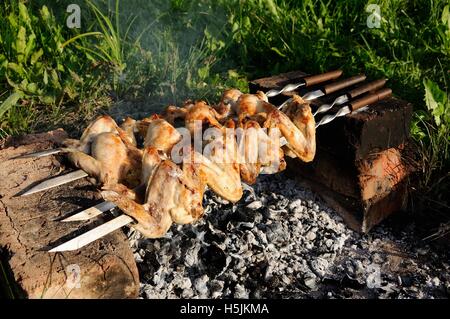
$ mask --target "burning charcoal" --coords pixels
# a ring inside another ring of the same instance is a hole
[[[256,236],[257,240],[263,245],[267,245],[268,242],[267,237],[265,233],[258,229],[254,229],[252,230]]]
[[[173,285],[184,290],[186,289],[190,289],[192,286],[191,280],[190,279],[186,277],[182,277],[182,275],[180,274],[176,276],[172,282]]]
[[[289,204],[289,200],[286,198],[281,198],[283,199],[279,199],[276,204],[276,209],[279,210],[284,210],[288,205]]]
[[[207,298],[209,290],[208,289],[207,284],[209,280],[209,278],[207,275],[203,275],[195,280],[195,282],[194,286],[199,295],[200,298]]]
[[[328,261],[326,259],[320,258],[315,258],[317,259],[313,259],[310,263],[311,268],[315,274],[319,276],[319,277],[323,277],[326,275],[329,265]]]
[[[281,278],[284,283],[285,284],[289,286],[291,283],[291,279],[289,279],[289,277],[283,274],[281,277]]]
[[[295,209],[302,206],[302,202],[301,199],[297,199],[289,203],[289,207],[288,205],[289,210],[294,211],[294,209]]]
[[[326,247],[330,248],[332,247],[334,242],[333,241],[332,239],[327,239],[325,242]]]
[[[263,205],[261,201],[257,200],[255,201],[254,201],[246,206],[246,208],[253,210],[256,210],[262,207]]]
[[[135,260],[136,260],[137,263],[141,263],[143,261],[141,255],[138,253],[134,253],[133,255]]]
[[[274,176],[262,176],[254,186],[255,197],[245,192],[246,199],[234,205],[216,198],[212,192],[207,191],[204,199],[206,215],[195,224],[171,228],[171,238],[152,240],[129,237],[136,259],[143,259],[138,264],[141,281],[141,296],[147,298],[221,298],[314,297],[343,298],[367,296],[382,298],[412,298],[444,295],[448,285],[447,270],[441,270],[439,278],[428,273],[435,268],[428,263],[413,263],[405,259],[400,266],[412,270],[417,269],[418,279],[403,273],[399,277],[398,273],[383,272],[381,282],[368,278],[371,274],[368,269],[386,264],[390,256],[379,250],[388,242],[399,246],[402,251],[407,251],[404,238],[411,239],[411,235],[406,232],[400,240],[382,227],[376,229],[368,236],[355,233],[346,226],[341,218],[323,204],[310,191],[302,189],[291,180]],[[426,247],[429,260],[436,264],[440,257],[428,253],[433,249],[422,244],[415,247]],[[411,255],[423,257],[418,251],[413,249]]]
[[[312,290],[316,290],[317,288],[317,278],[315,274],[310,272],[308,273],[306,273],[304,277],[304,283],[308,288]]]
[[[198,257],[201,246],[199,243],[194,243],[194,245],[186,251],[185,256],[185,260],[184,262],[186,266],[191,267],[198,264]]]
[[[413,285],[414,281],[414,278],[411,276],[405,275],[401,275],[403,276],[399,276],[400,281],[399,284],[405,287],[409,287]]]
[[[211,293],[211,297],[214,298],[218,298],[222,296],[222,292],[224,287],[224,282],[220,280],[211,280],[209,283],[209,285]]]
[[[194,291],[191,289],[184,289],[181,294],[181,298],[186,299],[192,298],[194,295]]]
[[[151,282],[153,277],[153,273],[157,271],[160,267],[160,265],[156,258],[155,254],[149,253],[147,253],[143,259],[143,262],[137,264],[140,276],[144,282]]]
[[[312,231],[309,231],[305,236],[306,240],[311,241],[315,240],[316,238],[316,233]]]
[[[440,285],[440,279],[437,277],[435,277],[427,281],[427,284],[430,286],[435,287],[439,287]]]
[[[305,214],[306,208],[307,207],[302,206],[298,206],[293,209],[294,214],[299,218],[301,217],[304,212]]]
[[[275,242],[279,240],[281,235],[282,237],[283,235],[283,228],[281,223],[279,222],[274,222],[273,224],[269,225],[269,226],[266,233],[267,238],[269,242]]]
[[[202,263],[206,269],[206,271],[209,277],[214,278],[219,274],[223,272],[227,265],[227,260],[226,256],[224,252],[221,248],[214,244],[207,247],[202,247],[200,251],[200,256]]]

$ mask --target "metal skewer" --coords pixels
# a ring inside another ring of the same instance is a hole
[[[338,97],[330,104],[324,104],[319,107],[313,114],[314,117],[318,114],[326,112],[336,105],[341,105],[358,96],[364,93],[383,87],[387,80],[385,79],[380,79],[361,86],[354,89]]]
[[[309,76],[302,79],[301,82],[294,84],[289,84],[279,90],[273,89],[266,92],[266,97],[273,97],[282,93],[287,92],[293,91],[302,86],[308,87],[316,84],[335,79],[342,75],[342,70],[336,70],[325,73],[317,75]]]
[[[108,201],[103,201],[94,206],[88,208],[78,213],[63,219],[60,221],[64,222],[83,221],[91,219],[99,215],[116,207],[117,206],[113,203]]]
[[[20,155],[12,158],[10,159],[17,159],[36,158],[43,157],[51,155],[60,153],[66,151],[62,148],[58,148],[56,149],[51,149],[37,152]]]
[[[316,125],[316,129],[320,126],[328,123],[332,121],[337,118],[356,111],[385,98],[391,95],[392,91],[391,89],[386,88],[351,102],[347,105],[338,110],[335,114],[324,116]]]
[[[27,196],[35,193],[53,188],[79,179],[84,178],[88,176],[88,174],[82,170],[77,170],[70,173],[62,175],[49,179],[38,184],[27,191],[19,195],[22,197],[23,196]]]
[[[120,228],[134,221],[132,218],[127,215],[123,214],[109,221],[86,232],[68,241],[49,250],[49,252],[53,252],[70,251],[75,250],[81,248],[90,243]]]
[[[328,84],[317,90],[309,92],[302,96],[302,99],[309,101],[332,93],[353,85],[360,82],[364,81],[366,78],[366,76],[362,74],[338,81],[334,82],[335,83]],[[293,99],[289,97],[289,99],[282,103],[277,109],[283,110],[286,105]]]

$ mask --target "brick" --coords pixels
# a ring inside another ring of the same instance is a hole
[[[339,213],[343,216],[348,225],[356,231],[367,232],[374,226],[391,214],[404,208],[407,198],[407,188],[408,178],[412,170],[411,166],[403,160],[403,148],[391,148],[387,150],[372,154],[365,159],[359,160],[351,165],[323,152],[319,151],[312,163],[304,163],[296,159],[287,159],[288,174],[297,179],[303,185],[313,189],[329,204]]]

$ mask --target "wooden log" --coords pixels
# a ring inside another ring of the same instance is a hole
[[[52,148],[66,136],[65,131],[57,130],[47,133],[30,135],[2,141],[0,145],[0,181],[0,240],[3,290],[3,294],[8,297],[39,298],[136,298],[139,290],[139,278],[134,258],[125,235],[122,231],[117,231],[81,249],[72,252],[56,253],[48,253],[46,249],[60,242],[60,238],[69,238],[109,218],[104,216],[93,221],[80,223],[64,223],[57,220],[63,216],[79,209],[88,207],[100,200],[100,196],[93,185],[84,179],[43,192],[24,197],[13,196],[41,180],[60,173],[66,168],[59,160],[64,157],[51,156],[32,159],[11,159],[12,157],[26,153]]]

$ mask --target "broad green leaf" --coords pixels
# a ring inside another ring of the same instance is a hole
[[[52,96],[46,95],[48,96],[40,96],[39,98],[42,103],[47,104],[54,104],[56,100],[57,99],[53,96]]]
[[[45,85],[48,85],[48,75],[47,70],[44,70],[43,77],[43,81]]]
[[[231,78],[239,78],[239,76],[238,72],[237,72],[234,70],[230,69],[229,71],[228,69],[228,77]]]
[[[12,93],[0,106],[0,119],[6,111],[7,111],[18,102],[19,99],[23,97],[23,93],[21,92],[14,92],[16,93]]]
[[[50,13],[47,7],[45,5],[41,8],[40,13],[44,21],[48,21],[50,18]]]
[[[30,62],[32,65],[36,63],[43,54],[43,50],[41,47],[39,50],[34,52],[31,57]]]
[[[271,14],[277,18],[278,18],[278,13],[277,6],[274,0],[265,0],[267,9]]]
[[[208,65],[205,65],[205,66],[198,69],[198,74],[201,80],[205,80],[208,77],[209,73],[209,69],[210,69]]]
[[[51,72],[51,82],[53,87],[57,89],[61,89],[61,85],[60,84],[58,75],[55,69],[52,69]]]
[[[7,63],[7,58],[4,56],[6,55],[0,54],[0,68],[5,67],[6,67],[5,62]]]
[[[38,89],[38,85],[35,83],[29,83],[26,87],[26,91],[32,94],[36,94]]]
[[[436,83],[427,79],[423,81],[425,89],[425,102],[427,106],[428,110],[430,110],[432,114],[436,124],[439,126],[448,114],[444,114],[449,112],[448,107],[449,109],[449,98],[446,92],[442,91]],[[443,124],[448,124],[447,122]]]
[[[25,73],[22,65],[17,64],[12,62],[9,62],[7,66],[7,67],[20,75],[24,75]]]
[[[34,33],[31,33],[28,38],[28,39],[24,55],[25,55],[25,61],[26,61],[31,53],[35,46],[35,43],[36,37]]]
[[[15,14],[11,13],[10,13],[8,17],[9,22],[12,27],[12,29],[16,29],[18,26],[17,16]]]
[[[31,20],[29,16],[28,11],[26,7],[23,3],[19,3],[19,15],[22,21],[26,23],[26,25],[31,27]]]
[[[18,62],[22,62],[24,60],[24,56],[26,48],[26,29],[22,26],[21,25],[17,34],[15,45],[15,49],[17,54],[17,60]]]
[[[445,26],[446,24],[450,31],[450,9],[449,5],[446,5],[443,10],[443,11],[441,19],[443,24],[444,24]]]
[[[19,90],[19,85],[17,84],[13,81],[6,75],[5,77],[7,82],[9,86],[16,89],[17,90]]]

